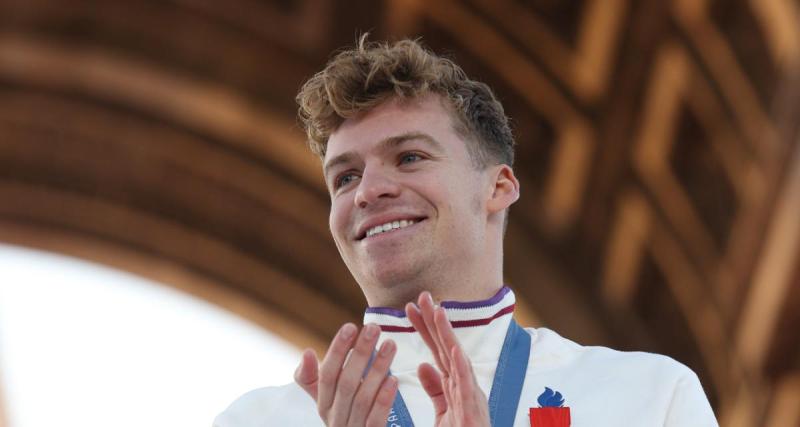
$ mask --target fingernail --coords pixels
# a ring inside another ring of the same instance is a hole
[[[393,350],[394,346],[394,342],[390,340],[388,340],[383,343],[380,350],[380,354],[384,356],[388,356]]]
[[[374,324],[369,324],[364,327],[364,337],[368,339],[371,339],[375,337],[378,333],[378,326]]]
[[[356,327],[348,322],[347,324],[343,325],[341,329],[340,330],[340,334],[343,339],[348,339],[350,338],[354,335]]]

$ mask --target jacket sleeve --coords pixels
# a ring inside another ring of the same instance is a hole
[[[686,371],[677,381],[667,413],[664,425],[666,427],[692,426],[705,427],[718,427],[718,423],[700,382],[695,373],[686,368]]]

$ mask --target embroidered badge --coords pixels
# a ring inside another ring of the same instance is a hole
[[[537,398],[540,408],[530,408],[529,413],[531,423],[531,427],[568,427],[571,425],[570,408],[563,406],[565,401],[560,392],[553,390],[545,386],[545,391]]]

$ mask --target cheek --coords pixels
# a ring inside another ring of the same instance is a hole
[[[461,177],[453,182],[446,194],[441,194],[442,199],[447,201],[446,205],[449,212],[456,227],[465,232],[470,227],[475,227],[481,225],[481,219],[486,211],[486,195],[480,189],[481,183],[469,174]]]
[[[329,225],[331,233],[337,243],[346,226],[346,219],[348,214],[346,211],[346,207],[340,199],[332,201],[329,217]]]
[[[340,249],[348,247],[352,245],[351,238],[354,231],[354,224],[355,220],[354,216],[358,214],[357,209],[354,204],[355,191],[350,191],[340,195],[332,200],[329,218],[329,227],[336,244]]]

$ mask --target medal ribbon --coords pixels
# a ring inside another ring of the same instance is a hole
[[[495,374],[488,403],[491,423],[492,427],[512,427],[514,422],[527,369],[531,344],[531,336],[522,328],[512,318],[507,331]],[[398,391],[386,425],[388,427],[413,427],[414,425],[409,412],[399,391]]]

